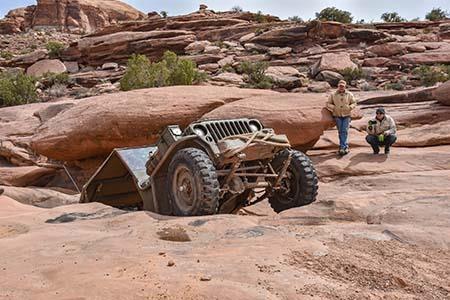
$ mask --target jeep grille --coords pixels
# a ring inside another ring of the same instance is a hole
[[[230,120],[207,121],[196,123],[190,125],[188,130],[188,134],[194,133],[199,130],[204,131],[207,140],[211,138],[216,142],[221,140],[226,137],[242,134],[247,134],[255,131],[255,128],[259,128],[256,130],[261,130],[263,127],[260,122],[256,120],[246,119],[233,119]]]

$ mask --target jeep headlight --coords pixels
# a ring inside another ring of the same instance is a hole
[[[195,134],[201,137],[203,137],[207,135],[207,129],[202,126],[195,126],[194,129]]]
[[[178,127],[173,127],[175,128],[171,128],[171,131],[173,135],[177,136],[181,136],[182,134],[182,132],[180,128]]]
[[[261,126],[258,122],[254,121],[250,121],[249,124],[249,126],[252,132],[256,132],[261,130],[262,129]]]

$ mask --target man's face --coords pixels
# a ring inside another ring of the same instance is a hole
[[[346,88],[346,85],[342,83],[341,82],[338,86],[338,91],[340,92],[344,92]]]
[[[379,112],[376,113],[376,117],[378,120],[382,120],[384,118],[384,114]]]

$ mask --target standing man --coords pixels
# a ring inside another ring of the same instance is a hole
[[[355,108],[357,104],[354,98],[353,94],[346,89],[346,82],[343,80],[339,80],[338,87],[337,91],[330,95],[326,108],[332,113],[335,120],[339,135],[339,154],[344,155],[349,153],[348,138],[348,133],[349,127],[351,120],[351,111]]]
[[[385,146],[385,154],[390,154],[390,147],[395,143],[397,139],[396,134],[396,126],[395,122],[392,117],[386,114],[384,108],[378,108],[376,111],[376,115],[375,119],[369,120],[367,128],[367,132],[366,141],[371,145],[374,154],[379,154],[380,146]]]

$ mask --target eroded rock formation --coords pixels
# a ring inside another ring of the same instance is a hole
[[[37,5],[30,6],[25,8],[14,10],[8,13],[5,19],[0,21],[0,33],[7,34],[22,32],[28,29],[44,29],[53,28],[59,30],[80,33],[88,33],[122,21],[136,20],[143,19],[145,15],[137,10],[121,1],[115,0],[64,0],[60,1],[48,0],[37,0]]]

